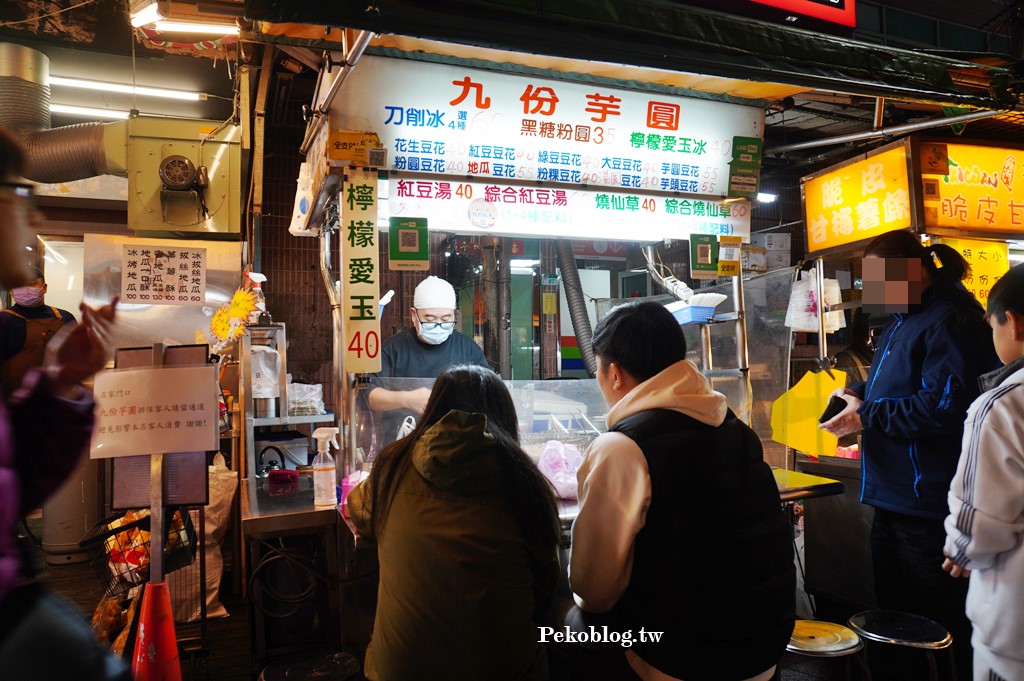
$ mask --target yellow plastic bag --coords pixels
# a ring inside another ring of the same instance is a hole
[[[808,371],[795,386],[778,398],[773,404],[771,416],[772,440],[810,455],[819,456],[835,456],[838,438],[819,428],[818,418],[825,409],[830,395],[835,389],[846,386],[846,372],[833,369],[831,378],[827,373]]]

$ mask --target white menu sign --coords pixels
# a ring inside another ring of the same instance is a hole
[[[206,297],[207,253],[206,248],[181,248],[169,241],[169,245],[157,246],[151,244],[125,243],[122,249],[120,298],[123,302],[133,304],[157,304],[187,306],[203,306]]]
[[[331,129],[375,131],[389,151],[389,169],[469,177],[497,182],[504,180],[546,181],[629,190],[663,191],[707,197],[727,195],[733,136],[762,137],[763,109],[659,93],[623,90],[607,85],[574,82],[393,58],[364,56],[352,72],[331,109]]]
[[[385,222],[389,217],[429,216],[431,228],[460,233],[547,238],[561,236],[612,241],[659,241],[667,238],[685,239],[692,234],[710,234],[741,237],[743,241],[750,241],[750,203],[744,199],[727,203],[661,195],[655,196],[607,189],[573,190],[532,187],[514,187],[474,180],[443,180],[392,178],[388,181],[388,202],[381,202],[381,214]]]
[[[91,445],[91,457],[95,459],[148,454],[203,451],[218,449],[218,411],[216,365],[146,368],[101,371],[95,376],[96,420]]]

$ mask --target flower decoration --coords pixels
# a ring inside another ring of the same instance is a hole
[[[230,302],[218,308],[211,318],[209,330],[197,330],[195,335],[198,343],[207,342],[211,347],[211,353],[218,354],[232,341],[238,338],[244,331],[244,326],[250,312],[257,310],[255,294],[249,289],[237,289]]]

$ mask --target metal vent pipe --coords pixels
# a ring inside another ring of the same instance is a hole
[[[0,123],[17,137],[25,150],[27,163],[24,177],[36,182],[48,183],[63,182],[97,176],[108,173],[103,141],[106,124],[97,122],[78,124],[52,129],[50,114],[49,59],[42,53],[24,46],[0,42]]]
[[[591,378],[596,376],[596,361],[592,346],[592,338],[593,334],[586,303],[586,299],[583,293],[571,241],[567,239],[560,239],[556,243],[559,270],[564,286],[564,290],[574,331],[577,338],[578,346],[588,374]]]

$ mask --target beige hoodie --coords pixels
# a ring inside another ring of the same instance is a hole
[[[579,513],[572,527],[572,548],[569,572],[570,582],[577,604],[587,612],[607,612],[617,603],[630,581],[635,536],[644,525],[651,494],[651,485],[645,457],[635,442],[623,433],[611,432],[600,435],[588,448],[578,473]],[[653,409],[668,409],[680,412],[709,425],[720,426],[727,413],[726,397],[711,388],[707,380],[690,360],[681,360],[637,386],[610,408],[607,420],[609,429],[632,414]]]

